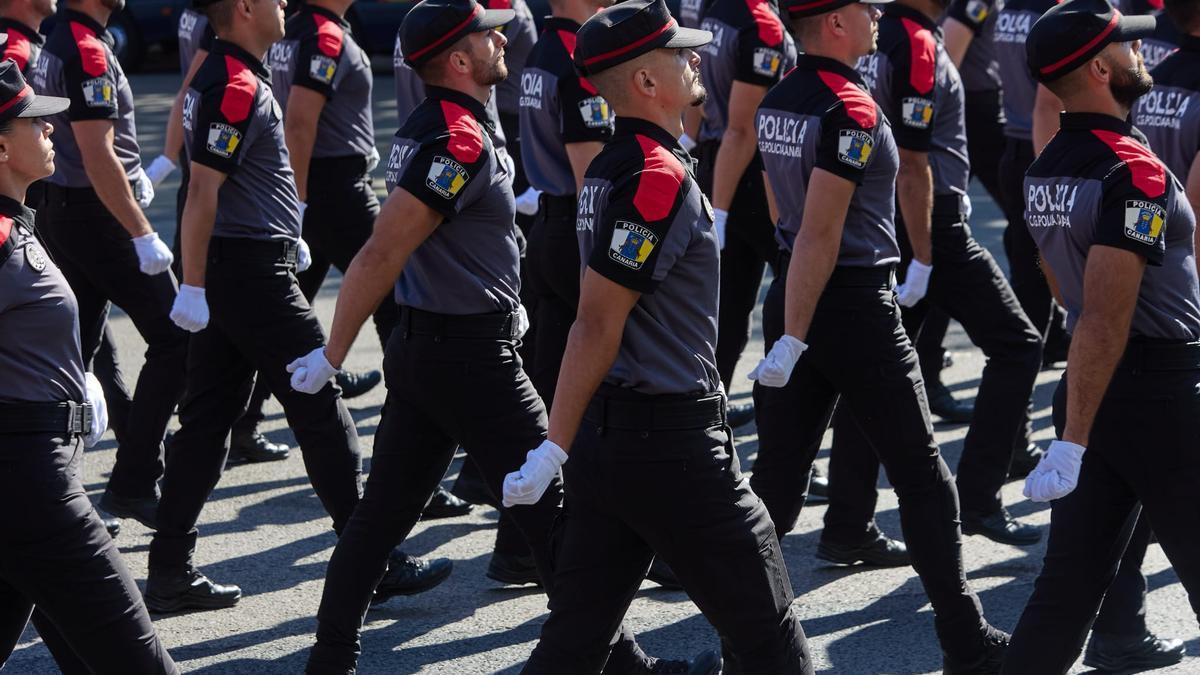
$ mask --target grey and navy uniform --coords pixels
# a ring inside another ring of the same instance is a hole
[[[178,27],[178,53],[181,73],[186,74],[189,70],[193,59],[199,50],[210,51],[215,34],[205,14],[191,7],[187,7],[181,12]]]
[[[749,159],[739,175],[722,177],[724,184],[734,186],[732,196],[717,193],[716,159],[728,129],[732,93],[748,84],[753,95],[761,95],[795,65],[797,46],[784,26],[775,0],[717,0],[705,9],[701,26],[714,35],[713,41],[698,50],[702,57],[701,70],[708,97],[705,102],[694,154],[697,160],[697,178],[717,210],[717,225],[722,241],[721,282],[717,358],[722,381],[728,391],[737,362],[750,337],[750,318],[759,296],[759,289],[766,265],[774,264],[777,250],[773,237],[773,226],[765,198],[760,159],[752,149],[755,142],[751,119],[754,101],[742,101],[739,127],[745,130],[726,152],[746,152]]]
[[[1196,160],[1200,153],[1200,36],[1184,35],[1179,37],[1179,49],[1164,59],[1150,72],[1154,79],[1154,89],[1139,100],[1133,111],[1132,119],[1137,129],[1145,135],[1151,149],[1179,180],[1187,185],[1194,185],[1197,178]],[[1157,26],[1169,23],[1165,17],[1159,16]],[[1188,195],[1193,202],[1200,201],[1200,195]]]
[[[89,364],[103,337],[110,303],[117,305],[131,317],[148,346],[108,489],[102,500],[109,507],[113,498],[153,500],[162,474],[162,441],[167,424],[182,393],[187,346],[186,335],[171,323],[168,315],[176,293],[176,281],[167,268],[171,254],[153,231],[137,200],[148,183],[141,165],[136,129],[134,96],[124,72],[112,49],[112,37],[96,19],[69,6],[62,12],[31,70],[30,83],[37,94],[66,97],[72,102],[68,109],[46,118],[54,127],[51,139],[55,148],[55,173],[41,183],[45,191],[38,216],[40,234],[76,294],[79,305],[82,353]],[[119,175],[105,175],[108,185],[128,180],[129,190],[102,199],[89,174],[119,171]],[[112,142],[86,156],[76,135],[104,133],[110,127]]]
[[[17,20],[5,17],[0,17],[0,33],[7,39],[0,51],[3,59],[12,59],[24,75],[30,75],[32,68],[37,62],[41,51],[45,43],[45,37],[39,33],[36,28],[28,26]]]
[[[1035,543],[1040,535],[1035,528],[1015,522],[1004,509],[1000,498],[1016,440],[1026,427],[1027,409],[1041,362],[1041,340],[1021,308],[1005,276],[989,252],[974,239],[966,220],[966,193],[969,179],[963,85],[942,43],[940,28],[929,15],[903,4],[888,5],[879,24],[878,53],[861,58],[858,67],[883,112],[891,120],[900,157],[900,173],[919,177],[931,169],[933,200],[930,211],[905,213],[905,195],[901,192],[896,222],[903,259],[912,255],[908,234],[929,224],[932,258],[925,297],[904,309],[904,325],[911,339],[917,338],[931,305],[960,322],[973,342],[987,355],[975,408],[956,476],[965,533],[1004,537],[1008,543]],[[839,425],[834,447],[864,457],[870,453],[868,440],[852,425]],[[863,476],[860,472],[851,473],[863,487],[875,484],[875,471]],[[1003,520],[1004,528],[993,528],[984,524]],[[915,260],[906,266],[910,276],[917,267]],[[921,158],[925,157],[930,169],[922,169]]]
[[[530,53],[522,75],[520,105],[521,158],[529,184],[541,192],[539,210],[530,229],[525,269],[533,305],[532,325],[534,341],[530,377],[548,407],[552,409],[560,364],[578,303],[580,259],[576,240],[577,174],[583,167],[573,167],[567,147],[602,143],[612,136],[613,116],[608,103],[589,80],[578,72],[573,64],[579,23],[567,17],[551,16],[545,19],[540,37]]]

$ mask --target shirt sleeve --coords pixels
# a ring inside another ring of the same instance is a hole
[[[216,35],[210,23],[206,19],[197,47],[198,49],[211,52]]]
[[[734,80],[750,84],[771,87],[782,78],[784,67],[784,53],[785,45],[781,26],[777,42],[773,30],[770,26],[761,26],[757,23],[738,31],[734,69]],[[768,36],[764,40],[764,31]]]
[[[1135,185],[1130,171],[1125,167],[1106,182],[1093,244],[1108,246],[1128,250],[1143,256],[1150,265],[1161,266],[1165,255],[1165,230],[1171,223],[1167,222],[1169,190],[1153,199]]]
[[[447,134],[420,146],[406,166],[397,184],[448,220],[474,202],[475,184],[480,181],[488,183],[488,176],[479,177],[486,164],[486,149],[475,150],[477,157],[470,157],[473,146],[464,147],[458,144]]]
[[[298,44],[292,84],[311,89],[331,98],[341,80],[342,60],[344,49],[344,32],[340,25],[324,17],[314,15],[314,20],[318,20],[318,29],[303,36]]]
[[[947,11],[947,15],[967,27],[978,37],[982,32],[986,20],[993,12],[992,0],[953,0]]]
[[[599,94],[597,89],[586,78],[571,74],[559,79],[558,94],[562,124],[562,137],[564,143],[572,143],[596,141],[605,143],[612,135],[614,115],[607,101]]]
[[[116,75],[111,62],[112,56],[98,38],[89,35],[77,40],[78,57],[67,60],[63,68],[64,87],[70,102],[68,118],[72,121],[107,119],[115,121],[119,116]]]
[[[814,166],[832,173],[860,185],[865,177],[865,171],[874,149],[876,128],[865,128],[848,115],[843,104],[838,104],[823,116],[816,151]]]
[[[888,56],[891,64],[889,109],[894,110],[899,120],[893,120],[893,134],[898,147],[912,151],[927,152],[931,149],[934,118],[936,114],[934,93],[936,61],[936,43],[927,29],[912,30],[912,26],[906,26],[910,29],[908,39],[900,41],[896,49]]]
[[[619,285],[644,294],[652,294],[686,250],[691,241],[693,229],[675,221],[682,198],[680,185],[671,177],[656,171],[643,171],[614,185],[602,212],[597,216],[593,250],[587,267]]]
[[[200,164],[229,175],[233,174],[242,162],[252,141],[253,119],[255,108],[255,91],[246,89],[245,82],[231,82],[222,87],[215,87],[202,94],[196,108],[193,130],[191,160]]]

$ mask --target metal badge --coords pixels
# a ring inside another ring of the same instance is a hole
[[[701,193],[703,209],[708,220],[710,223],[715,222],[715,216],[712,205],[707,196]]]
[[[45,255],[35,241],[29,241],[25,247],[25,255],[29,266],[39,273],[44,271],[47,261]]]

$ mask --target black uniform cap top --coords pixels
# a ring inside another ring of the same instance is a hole
[[[20,68],[13,60],[4,60],[0,65],[0,123],[16,118],[29,118],[50,116],[66,110],[70,105],[70,101],[65,98],[36,95],[21,74]]]
[[[1106,45],[1116,42],[1129,42],[1153,35],[1157,19],[1152,15],[1124,16],[1106,0],[1066,0],[1046,12],[1031,28],[1026,41],[1027,62],[1034,78],[1043,83],[1055,80],[1072,71],[1099,53]]]
[[[450,47],[460,38],[470,33],[483,31],[505,25],[516,17],[514,9],[488,10],[474,0],[424,0],[415,6],[405,17],[400,28],[400,40],[405,62],[412,67],[419,66]]]
[[[800,18],[814,16],[835,10],[855,3],[870,4],[888,4],[894,0],[793,0],[785,4],[785,8],[789,16],[793,18]]]
[[[575,66],[585,75],[597,73],[656,49],[696,48],[709,43],[713,38],[712,32],[679,27],[672,17],[664,0],[626,0],[601,11],[584,23],[577,34],[577,44],[574,56]]]

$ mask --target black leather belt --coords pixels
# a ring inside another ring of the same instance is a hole
[[[95,190],[90,187],[67,187],[44,181],[40,181],[43,185],[42,198],[45,205],[55,204],[60,205],[83,204],[93,204],[101,201]],[[128,181],[135,197],[137,197],[138,185],[136,181]]]
[[[1118,368],[1135,372],[1161,371],[1200,370],[1200,342],[1189,342],[1140,338],[1132,338],[1127,346]]]
[[[517,312],[505,312],[468,315],[452,315],[430,312],[406,306],[401,306],[398,328],[404,332],[405,337],[412,335],[426,335],[441,338],[478,339],[496,339],[511,340],[518,339],[519,325]]]
[[[59,402],[34,403],[30,402],[0,402],[0,434],[60,433],[70,435],[84,435],[90,432],[94,412],[91,403]]]
[[[860,287],[868,288],[883,287],[891,288],[893,281],[894,264],[888,264],[871,267],[835,266],[826,284],[826,288],[837,288]],[[776,265],[779,274],[786,275],[790,265],[791,253],[785,249],[779,249]]]
[[[634,431],[675,431],[704,429],[725,424],[727,403],[725,396],[720,392],[700,395],[656,395],[640,394],[610,385],[603,385],[589,403],[584,415],[586,422],[602,430],[607,429]]]
[[[560,196],[548,195],[544,193],[539,197],[539,208],[546,217],[555,218],[568,218],[573,220],[575,218],[577,209],[577,198],[575,194]]]
[[[288,239],[256,239],[214,236],[209,240],[208,257],[211,262],[236,261],[265,262],[295,264],[297,259],[298,241]]]

